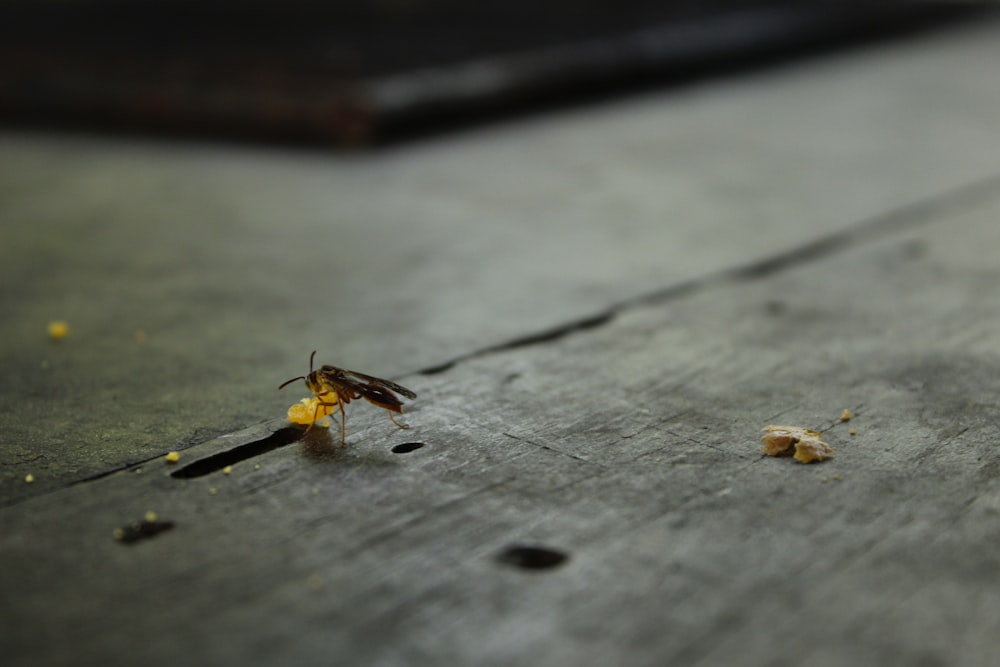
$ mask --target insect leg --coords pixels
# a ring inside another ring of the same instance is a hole
[[[315,407],[314,414],[312,420],[303,433],[303,435],[307,434],[315,424],[318,416],[319,408],[321,404],[317,403]]]
[[[399,423],[395,420],[393,416],[392,411],[386,410],[391,420],[398,428],[403,429],[409,429],[411,425]]]
[[[342,446],[346,446],[346,415],[342,401],[338,401],[337,405],[338,405],[342,418],[341,417],[342,437]]]

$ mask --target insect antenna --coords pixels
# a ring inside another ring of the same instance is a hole
[[[296,381],[299,380],[305,380],[305,376],[300,376],[293,378],[281,384],[278,388],[280,390],[291,383]]]
[[[299,376],[286,381],[278,387],[279,391],[289,384],[298,380],[305,380],[307,376]],[[314,359],[316,352],[314,349],[310,356],[310,371],[309,375],[311,375],[313,371],[313,367]]]

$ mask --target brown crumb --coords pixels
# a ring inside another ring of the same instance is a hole
[[[770,425],[763,429],[765,434],[761,437],[763,444],[763,451],[770,456],[779,456],[792,454],[795,459],[803,463],[808,463],[816,461],[823,461],[834,453],[827,443],[822,440],[822,433],[803,427]]]

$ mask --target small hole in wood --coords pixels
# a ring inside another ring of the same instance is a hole
[[[417,442],[409,442],[396,445],[390,450],[394,453],[400,454],[412,452],[423,447],[425,443]]]
[[[500,563],[528,570],[542,570],[558,567],[568,560],[569,555],[549,547],[526,545],[512,545],[500,553],[496,558]]]

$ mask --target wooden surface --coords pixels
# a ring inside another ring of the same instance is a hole
[[[254,155],[217,149],[137,147],[14,136],[3,137],[5,305],[3,489],[6,506],[0,512],[0,634],[5,664],[717,664],[722,665],[993,664],[1000,604],[995,546],[1000,535],[1000,301],[999,94],[985,72],[1000,29],[995,23],[705,87],[490,130],[370,157]],[[276,384],[300,372],[323,331],[338,354],[327,361],[393,377],[420,394],[404,417],[414,428],[398,432],[380,410],[350,405],[347,448],[319,429],[299,441],[280,415],[298,395],[272,397]],[[814,466],[759,454],[759,429],[774,422],[819,428],[837,453]],[[61,308],[77,328],[58,348],[38,334]],[[163,532],[131,542],[113,539],[152,509]],[[212,220],[200,245],[191,228],[137,223],[144,201],[153,220]],[[323,226],[334,209],[356,224]],[[120,202],[101,186],[126,179]],[[183,445],[180,463],[169,465],[159,456]],[[332,248],[312,240],[323,231],[337,239]],[[135,327],[150,330],[141,345],[130,338]],[[391,448],[414,441],[424,445],[405,454]],[[123,357],[116,335],[137,347]],[[64,198],[47,197],[46,176]]]
[[[0,404],[13,407],[0,415],[0,501],[9,502],[180,449],[283,413],[290,398],[273,390],[282,380],[303,373],[311,349],[329,363],[388,377],[440,366],[467,354],[587,320],[622,302],[777,255],[905,207],[952,195],[999,174],[1000,90],[992,84],[997,45],[994,22],[758,72],[523,121],[371,154],[343,155],[0,133],[0,297],[4,315],[0,320]],[[49,320],[68,320],[73,330],[65,345],[53,346],[43,332]],[[29,471],[37,476],[34,488],[19,483]]]

